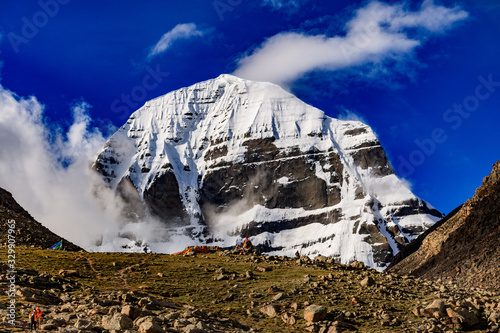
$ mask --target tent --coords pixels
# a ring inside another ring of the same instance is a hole
[[[61,241],[57,243],[48,249],[58,250],[62,249],[62,239]]]
[[[241,244],[229,247],[209,246],[190,246],[186,247],[183,251],[172,254],[175,255],[181,255],[200,254],[215,253],[227,250],[231,251],[236,250],[242,252],[246,252],[252,249],[253,247],[251,243],[247,238],[244,243],[245,244]]]

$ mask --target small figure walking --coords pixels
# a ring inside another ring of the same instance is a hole
[[[29,316],[30,328],[30,332],[34,330],[36,331],[37,327],[37,314],[36,309],[33,309],[33,310]]]

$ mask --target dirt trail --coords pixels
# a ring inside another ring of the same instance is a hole
[[[96,278],[103,281],[115,283],[116,285],[128,290],[137,290],[137,288],[129,285],[127,280],[125,276],[127,271],[130,271],[132,268],[140,266],[146,262],[146,258],[142,258],[140,262],[136,264],[131,265],[119,270],[114,274],[117,280],[113,281],[108,281],[102,276],[101,272],[97,270],[94,266],[94,262],[91,257],[87,257],[80,255],[77,260],[82,259],[86,260],[87,263],[92,271],[96,274]]]

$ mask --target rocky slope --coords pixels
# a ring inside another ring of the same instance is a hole
[[[71,251],[78,251],[83,249],[55,234],[38,222],[25,210],[16,202],[11,193],[1,188],[0,189],[0,232],[2,235],[2,245],[8,245],[8,236],[9,225],[8,221],[15,220],[14,224],[10,223],[11,225],[15,225],[15,246],[23,245],[28,246],[34,245],[35,247],[48,248],[62,240],[64,249]]]
[[[181,250],[187,242],[229,245],[246,236],[264,252],[281,255],[293,255],[296,251],[308,255],[322,253],[344,263],[359,260],[370,266],[382,269],[400,249],[442,217],[438,211],[417,197],[397,178],[377,138],[369,126],[357,121],[342,121],[328,117],[322,111],[310,106],[273,84],[243,80],[229,75],[222,76],[175,91],[146,103],[110,139],[97,158],[94,168],[128,204],[123,216],[138,222],[150,218],[160,220],[169,231],[170,239],[185,237],[181,248],[162,247],[167,251]]]
[[[212,254],[177,256],[158,254],[82,253],[28,249],[20,247],[18,251],[19,256],[16,279],[16,320],[14,325],[7,322],[9,310],[4,306],[10,301],[4,292],[8,285],[1,283],[0,304],[0,331],[25,332],[27,328],[26,318],[34,305],[39,305],[43,311],[42,326],[43,332],[130,332],[150,333],[267,332],[409,332],[455,332],[462,329],[471,332],[497,332],[500,319],[500,295],[491,291],[465,289],[457,285],[426,281],[422,279],[375,272],[358,261],[348,266],[336,264],[321,255],[312,260],[306,257],[296,259],[227,251]],[[6,255],[6,248],[0,248],[0,255]],[[1,273],[7,269],[0,263]]]
[[[416,276],[453,281],[467,287],[486,287],[500,290],[500,162],[499,160],[493,167],[491,174],[484,178],[483,184],[477,189],[474,196],[430,229],[397,255],[388,271],[403,274],[410,274]]]

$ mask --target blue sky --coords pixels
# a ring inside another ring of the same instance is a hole
[[[131,113],[148,100],[179,88],[226,73],[234,73],[245,78],[275,82],[333,117],[360,119],[374,128],[397,173],[412,184],[413,192],[446,213],[471,197],[500,155],[500,60],[500,3],[495,0],[463,1],[416,1],[408,2],[281,0],[250,1],[246,0],[132,1],[21,0],[0,2],[0,85],[21,97],[33,96],[44,105],[43,120],[47,127],[67,130],[73,122],[73,106],[84,101],[93,125],[107,135],[111,133],[110,126],[121,126]]]

